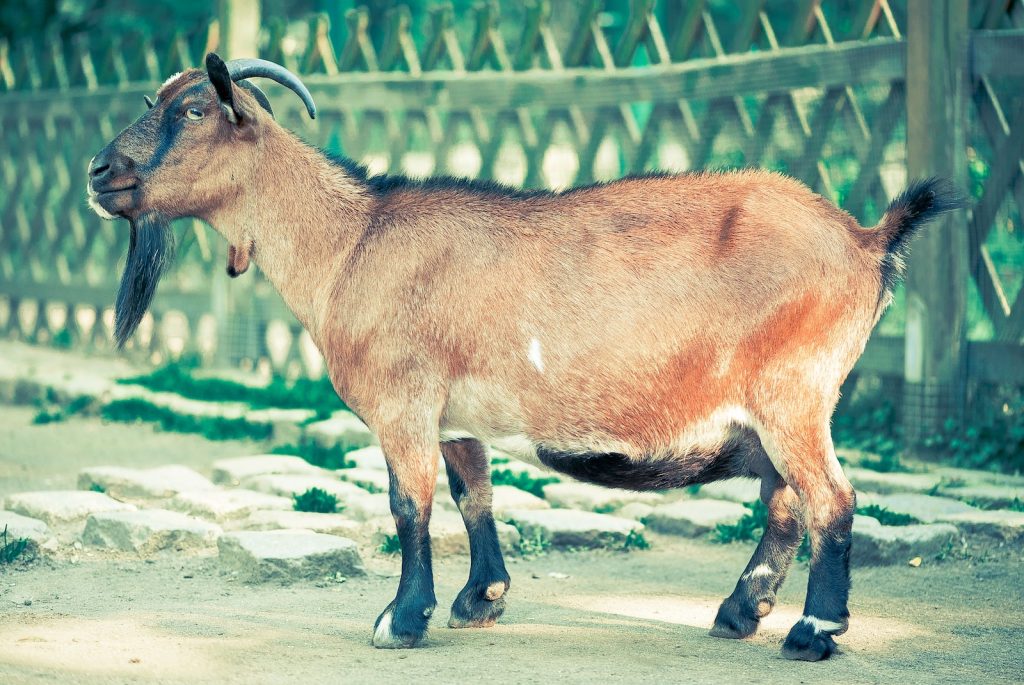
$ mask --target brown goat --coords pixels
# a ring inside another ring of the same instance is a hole
[[[864,230],[848,215],[795,180],[764,171],[645,176],[561,192],[524,192],[496,185],[447,179],[369,178],[361,167],[306,145],[274,121],[263,93],[232,83],[254,75],[274,77],[300,94],[314,114],[307,90],[283,68],[254,60],[226,63],[210,54],[206,71],[192,69],[164,83],[151,110],[114,139],[90,164],[90,201],[102,215],[130,219],[134,241],[118,301],[118,340],[124,342],[144,312],[165,262],[164,227],[172,217],[195,216],[214,226],[230,243],[228,271],[235,276],[256,261],[323,352],[337,394],[378,434],[389,467],[391,504],[404,556],[398,594],[374,624],[374,646],[410,647],[422,638],[435,606],[428,527],[437,476],[439,443],[455,501],[464,517],[471,543],[470,579],[453,604],[450,626],[490,626],[502,613],[509,580],[496,537],[485,443],[591,483],[644,490],[670,488],[735,476],[759,477],[770,516],[766,532],[732,594],[721,606],[711,634],[735,638],[750,636],[770,609],[806,526],[813,551],[804,615],[784,642],[785,657],[813,660],[828,657],[848,623],[849,553],[855,495],[835,456],[828,423],[843,383],[890,298],[912,229],[956,203],[934,180],[916,184],[895,200],[878,227]]]

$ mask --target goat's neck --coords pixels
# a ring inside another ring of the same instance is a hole
[[[348,256],[366,224],[372,201],[362,184],[348,175],[342,168],[327,161],[321,153],[283,131],[276,131],[264,138],[255,154],[254,172],[245,193],[210,217],[210,223],[231,243],[241,249],[254,245],[253,259],[315,341],[319,343],[321,323],[319,314],[333,284],[335,270]]]

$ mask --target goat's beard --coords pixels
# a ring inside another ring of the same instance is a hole
[[[161,277],[174,258],[174,238],[168,219],[151,212],[131,220],[131,230],[129,252],[117,295],[115,307],[115,338],[118,349],[122,349],[137,328],[149,307]]]

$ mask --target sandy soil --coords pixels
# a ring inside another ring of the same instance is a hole
[[[1024,681],[1024,591],[1021,550],[977,558],[854,571],[851,631],[840,639],[844,654],[820,664],[790,663],[779,656],[779,643],[800,612],[807,570],[798,564],[780,595],[779,604],[756,637],[739,643],[707,636],[719,600],[730,591],[752,548],[655,536],[651,551],[554,553],[530,560],[509,560],[513,583],[506,617],[493,629],[456,631],[444,628],[448,606],[466,577],[467,559],[456,556],[436,563],[438,613],[425,646],[413,651],[378,651],[369,645],[372,620],[395,593],[397,558],[370,558],[371,576],[341,582],[248,586],[220,573],[214,557],[169,555],[148,561],[83,554],[78,564],[37,561],[27,566],[0,571],[0,683],[92,683],[471,682],[490,679],[504,683],[681,682],[975,683]],[[157,433],[144,426],[105,425],[84,418],[45,427],[29,426],[32,411],[0,407],[0,494],[28,488],[73,487],[76,468],[95,463],[153,464],[177,462],[204,468],[217,456],[259,452],[258,444],[210,443],[199,438]]]

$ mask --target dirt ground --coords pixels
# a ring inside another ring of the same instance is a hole
[[[839,640],[844,653],[822,664],[792,663],[778,656],[781,639],[800,614],[807,573],[799,563],[781,592],[777,608],[754,638],[739,643],[707,636],[719,600],[730,592],[753,547],[654,536],[651,551],[552,553],[531,559],[509,559],[512,584],[506,616],[494,629],[457,631],[445,628],[448,607],[466,577],[468,560],[462,556],[439,560],[435,568],[439,608],[426,644],[417,650],[383,651],[370,647],[371,622],[392,597],[397,583],[398,558],[369,558],[370,575],[340,583],[244,585],[219,572],[215,556],[166,555],[150,561],[83,555],[78,563],[40,561],[0,572],[0,683],[149,683],[420,682],[583,683],[604,682],[815,683],[1024,682],[1024,578],[1021,551],[902,567],[854,570],[850,631]],[[147,426],[104,425],[92,418],[45,426],[29,425],[34,411],[4,407],[0,409],[0,495],[27,489],[73,487],[77,468],[93,464],[153,465],[177,462],[205,470],[214,458],[261,451],[258,445],[243,442],[212,443],[196,437],[157,433]]]

